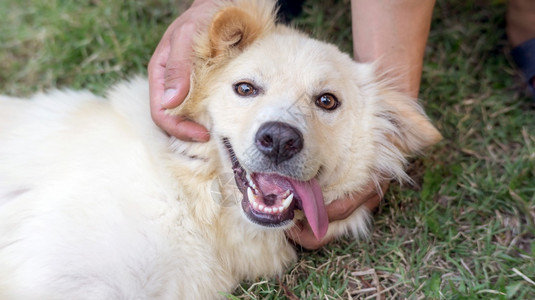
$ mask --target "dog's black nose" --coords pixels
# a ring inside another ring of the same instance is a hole
[[[255,143],[257,148],[274,163],[277,164],[289,159],[302,150],[303,146],[303,138],[301,132],[297,129],[286,123],[280,122],[266,122],[258,130],[255,137]]]

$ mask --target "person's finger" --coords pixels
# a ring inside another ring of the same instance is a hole
[[[159,110],[162,108],[161,104],[161,100],[163,95],[165,82],[164,77],[166,61],[170,50],[169,39],[164,37],[162,38],[149,62],[147,70],[148,70],[148,78],[149,84],[150,98],[151,110],[155,109]]]
[[[164,130],[169,134],[178,138],[185,141],[205,142],[210,139],[210,135],[206,128],[199,124],[192,121],[188,120],[183,117],[179,116],[172,116],[165,113],[165,109],[159,108],[151,109],[152,118],[157,122],[158,126]]]
[[[183,23],[180,27],[173,31],[170,36],[170,44],[169,55],[165,65],[164,80],[164,92],[162,96],[161,103],[162,107],[168,108],[172,108],[181,104],[188,94],[190,87],[190,78],[192,66],[192,51],[193,37],[196,31],[196,25],[193,23]]]
[[[368,200],[368,198],[373,196],[373,194],[360,194],[355,196],[351,196],[347,198],[341,199],[336,200],[330,203],[326,206],[327,214],[330,222],[345,219],[349,216],[360,206]]]
[[[377,191],[377,188],[374,183],[370,183],[362,192],[355,194],[343,199],[339,199],[332,202],[327,205],[326,208],[329,219],[330,222],[345,219],[351,215],[357,208],[364,204],[371,210],[378,206],[382,198],[381,196],[384,191],[388,185],[388,183],[383,183],[381,186],[382,191]]]
[[[313,250],[318,249],[322,247],[331,242],[332,238],[328,237],[321,240],[317,240],[313,232],[307,222],[301,222],[286,231],[286,234],[289,239],[296,244],[306,249]]]
[[[370,211],[372,211],[376,209],[380,204],[383,198],[381,194],[375,193],[374,195],[365,202],[362,204]],[[384,189],[383,187],[383,193],[387,188],[389,187],[385,187]]]

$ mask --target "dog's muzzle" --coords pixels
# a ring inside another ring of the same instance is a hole
[[[243,195],[242,208],[248,219],[257,224],[268,227],[283,227],[291,225],[294,217],[294,210],[298,209],[303,211],[316,237],[320,240],[327,232],[328,220],[321,188],[318,182],[315,178],[304,180],[293,178],[274,172],[264,172],[260,171],[250,172],[246,171],[238,159],[228,138],[223,138],[223,143],[229,154],[236,183],[240,191]],[[286,123],[278,122],[268,122],[260,126],[255,136],[255,146],[272,164],[277,165],[292,158],[303,149],[304,141],[300,131]]]

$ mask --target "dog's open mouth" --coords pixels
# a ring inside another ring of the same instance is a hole
[[[228,139],[224,138],[223,142],[230,155],[234,175],[236,183],[240,191],[243,195],[242,208],[248,218],[253,222],[257,224],[269,227],[280,227],[285,226],[291,223],[294,217],[294,210],[299,209],[303,211],[317,239],[321,240],[327,231],[328,224],[328,220],[321,189],[316,179],[305,181],[301,181],[277,174],[269,173],[248,173],[239,162]]]

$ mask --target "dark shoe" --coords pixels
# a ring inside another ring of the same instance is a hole
[[[279,5],[278,18],[281,22],[286,23],[288,23],[293,19],[298,16],[299,16],[302,11],[302,5],[304,1],[305,0],[278,0],[277,3]]]
[[[517,65],[523,73],[529,87],[532,93],[532,96],[535,101],[535,89],[534,85],[535,71],[535,39],[530,39],[523,43],[512,49],[511,55]]]

